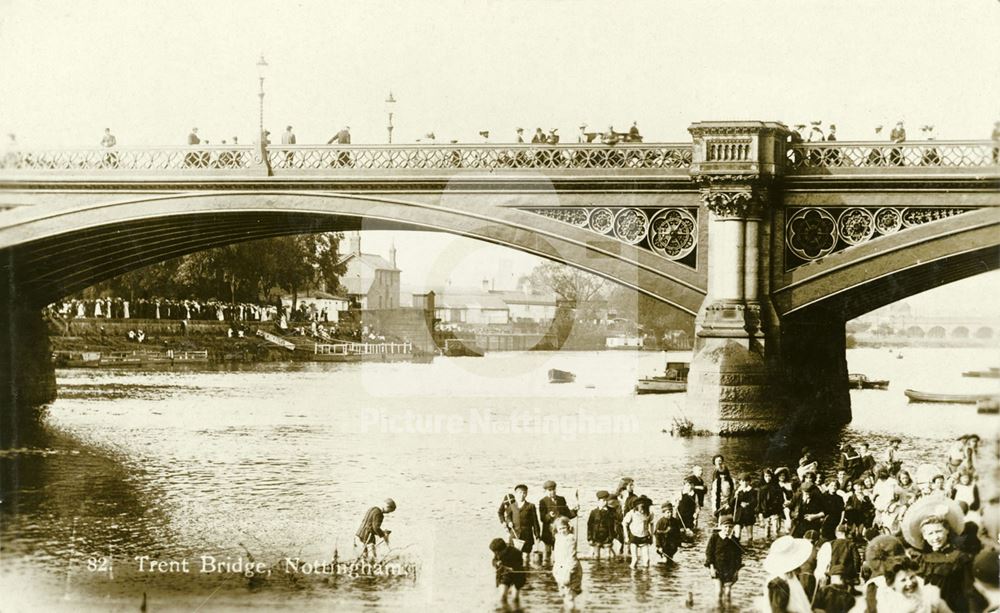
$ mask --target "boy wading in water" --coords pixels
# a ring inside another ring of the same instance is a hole
[[[506,521],[513,545],[523,553],[525,566],[529,564],[531,550],[540,533],[538,518],[535,507],[532,503],[526,501],[528,487],[523,484],[518,484],[515,488],[515,501],[506,508]]]
[[[374,559],[376,555],[377,538],[381,538],[383,542],[388,543],[390,531],[381,529],[382,522],[385,514],[393,512],[396,508],[394,500],[390,498],[385,500],[381,507],[375,506],[368,510],[356,534],[363,547],[362,556]]]
[[[520,609],[519,593],[524,586],[526,578],[522,558],[522,551],[506,543],[503,539],[496,538],[491,541],[489,547],[494,556],[492,564],[496,570],[496,582],[501,606],[508,604],[508,594],[510,598],[510,605],[516,610]]]
[[[602,551],[606,549],[608,558],[614,558],[613,540],[616,534],[616,519],[614,510],[608,507],[609,492],[601,490],[596,493],[599,506],[591,511],[587,523],[587,539],[591,547],[591,554],[595,559],[600,560]]]
[[[709,539],[706,550],[706,559],[705,566],[709,568],[711,576],[715,583],[719,605],[729,605],[731,601],[731,587],[738,579],[738,571],[743,566],[742,559],[742,548],[732,534],[733,524],[733,518],[729,515],[724,515],[719,518],[718,526]]]

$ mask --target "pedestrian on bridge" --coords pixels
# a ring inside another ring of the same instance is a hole
[[[111,132],[110,128],[105,128],[101,142],[101,146],[108,149],[115,147],[117,143],[116,137]],[[118,166],[118,159],[117,154],[113,152],[109,152],[104,159],[104,165],[113,168]]]
[[[289,125],[286,130],[282,135],[281,143],[284,145],[296,145],[296,137],[293,131],[293,127]],[[294,155],[292,151],[286,151],[285,157],[286,167],[293,167],[293,157]]]
[[[350,127],[345,125],[335,136],[328,140],[327,144],[351,145]],[[331,164],[331,166],[350,166],[350,154],[342,150]]]

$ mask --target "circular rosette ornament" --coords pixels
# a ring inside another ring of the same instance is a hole
[[[606,208],[598,208],[591,211],[590,216],[590,225],[591,229],[602,234],[607,234],[612,230],[614,223],[614,215],[610,209]]]
[[[617,237],[624,242],[631,244],[637,244],[645,238],[649,225],[649,221],[646,215],[642,210],[635,208],[626,208],[618,211],[614,219],[614,230]]]
[[[804,260],[815,260],[823,257],[831,253],[835,250],[837,242],[837,222],[832,215],[823,209],[810,208],[797,211],[788,222],[786,231],[787,235],[786,244],[793,254]]]
[[[883,235],[893,234],[901,228],[902,224],[902,218],[899,210],[889,207],[878,209],[874,215],[875,228],[877,232]]]
[[[862,208],[850,208],[843,211],[840,215],[838,221],[838,228],[840,236],[845,242],[851,245],[857,245],[867,241],[874,235],[875,228],[874,217],[870,212]]]
[[[649,244],[655,252],[671,260],[678,260],[682,259],[691,253],[697,245],[697,222],[693,215],[684,209],[665,209],[656,213],[650,221],[649,238]]]

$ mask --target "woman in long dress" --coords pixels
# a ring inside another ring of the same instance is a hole
[[[582,567],[577,557],[576,540],[571,530],[568,518],[559,516],[555,521],[553,526],[555,530],[555,541],[552,552],[552,573],[563,599],[564,610],[571,611],[575,609],[575,599],[582,591]]]

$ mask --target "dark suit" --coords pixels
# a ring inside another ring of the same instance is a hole
[[[526,501],[519,508],[516,502],[508,506],[506,513],[506,518],[507,524],[515,538],[525,541],[522,551],[526,553],[530,552],[536,538],[540,532],[536,510],[535,506],[531,503]]]
[[[811,494],[807,500],[805,496],[799,497],[797,503],[793,502],[792,517],[793,527],[792,536],[796,538],[802,538],[806,531],[812,530],[819,534],[822,526],[823,519],[806,519],[805,515],[813,515],[827,512],[825,502],[823,499],[824,495],[817,491]]]
[[[564,497],[557,495],[553,496],[547,496],[540,500],[538,507],[539,517],[542,526],[541,535],[541,540],[551,546],[554,542],[554,535],[551,528],[552,522],[559,516],[566,517],[571,519],[576,517],[577,513],[569,508]]]

